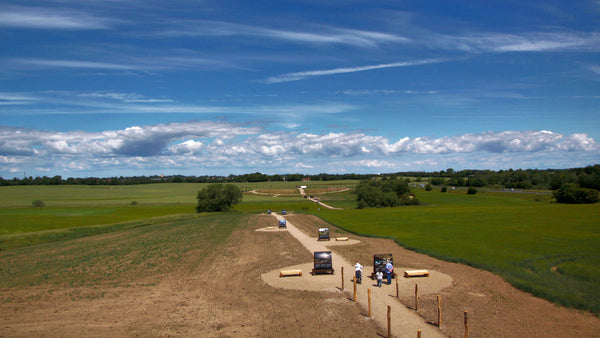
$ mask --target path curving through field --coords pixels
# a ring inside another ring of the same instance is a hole
[[[425,322],[423,318],[402,304],[396,297],[395,279],[391,285],[384,284],[381,288],[377,287],[375,282],[368,277],[368,272],[372,270],[372,266],[364,266],[363,284],[357,284],[357,300],[364,309],[368,309],[368,289],[371,289],[371,306],[372,316],[383,328],[387,328],[387,306],[391,306],[391,332],[394,337],[415,337],[420,329],[423,337],[442,337],[446,336],[440,329],[430,323]],[[344,292],[349,293],[349,297],[353,300],[353,288],[352,277],[354,273],[353,265],[327,246],[327,242],[319,242],[314,238],[307,236],[287,220],[287,231],[312,253],[316,251],[332,251],[332,259],[336,275],[311,275],[313,262],[290,267],[282,267],[281,270],[294,269],[301,269],[304,274],[300,277],[279,277],[279,269],[262,275],[262,279],[270,285],[282,288],[316,291],[338,291],[341,287],[341,267],[344,266]],[[438,292],[443,289],[452,285],[452,277],[436,271],[430,271],[430,277],[419,280],[419,289],[422,294]],[[412,292],[413,282],[398,276],[399,290],[404,294]],[[396,266],[395,270],[400,276],[404,268]],[[283,219],[286,217],[276,214],[271,214],[278,219]]]

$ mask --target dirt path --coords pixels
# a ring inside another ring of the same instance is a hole
[[[423,318],[400,303],[396,297],[395,281],[390,285],[384,285],[379,289],[374,282],[365,276],[362,283],[357,285],[357,300],[364,309],[368,309],[368,289],[371,289],[371,310],[372,316],[382,327],[387,327],[387,307],[391,306],[391,333],[397,337],[414,337],[419,329],[424,337],[441,337],[445,336],[439,329],[425,322]],[[295,277],[279,278],[279,269],[263,275],[263,279],[272,286],[285,288],[321,291],[328,291],[335,290],[336,286],[341,288],[341,278],[345,279],[345,291],[350,292],[353,300],[353,292],[352,276],[354,272],[353,265],[335,251],[331,250],[335,269],[341,274],[341,267],[344,267],[344,276],[328,275],[311,275],[312,263],[304,264],[282,268],[283,269],[300,269],[304,272],[302,277]],[[423,294],[438,292],[452,284],[452,277],[435,271],[430,271],[430,277],[424,279],[421,288]],[[295,238],[310,252],[329,250],[326,242],[320,242],[313,238],[306,235],[288,221],[287,230]],[[407,289],[408,278],[402,281],[398,280],[400,289],[405,293]],[[373,266],[365,266],[364,271],[372,271]],[[285,219],[282,215],[273,214],[278,219]],[[396,267],[397,272],[405,269]]]
[[[339,210],[344,210],[341,208],[337,208],[324,203],[317,199],[312,197],[308,197],[308,199],[326,208],[330,209]],[[298,189],[302,197],[305,197],[306,195],[304,190],[305,189],[300,187]],[[350,190],[348,189],[344,189],[339,192]]]

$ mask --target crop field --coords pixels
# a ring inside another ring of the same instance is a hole
[[[196,215],[192,218],[176,220],[164,219],[154,224],[137,224],[112,235],[99,237],[93,241],[62,241],[49,246],[23,248],[5,251],[0,258],[0,288],[7,289],[41,285],[61,285],[65,283],[77,287],[94,287],[106,285],[127,287],[132,280],[144,280],[148,283],[154,283],[157,277],[176,267],[182,267],[190,270],[197,265],[198,261],[186,262],[185,258],[192,249],[197,253],[193,256],[201,259],[221,245],[231,232],[242,224],[241,219],[246,216],[237,212],[228,214]],[[91,294],[87,297],[100,297],[101,289],[97,295]]]

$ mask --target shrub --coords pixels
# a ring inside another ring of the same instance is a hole
[[[571,183],[564,184],[558,189],[553,192],[553,196],[559,203],[580,204],[590,204],[595,203],[599,201],[599,191],[592,189],[582,188],[577,184]]]
[[[242,192],[237,186],[229,184],[212,184],[199,191],[197,196],[198,204],[196,208],[197,212],[211,212],[228,211],[242,200]]]
[[[441,191],[442,193],[447,192],[447,187],[445,186],[444,185],[441,189]]]
[[[426,192],[427,191],[431,191],[433,189],[432,185],[428,183],[425,187]]]
[[[42,200],[34,200],[32,203],[33,206],[36,207],[44,207],[45,205],[44,201]]]
[[[467,194],[476,194],[478,192],[476,188],[474,187],[469,187],[467,191]]]

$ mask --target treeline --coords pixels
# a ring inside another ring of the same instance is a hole
[[[577,184],[581,187],[591,189],[600,190],[600,165],[595,165],[582,168],[563,169],[561,170],[556,169],[538,170],[539,169],[515,170],[502,170],[498,171],[484,170],[468,170],[456,171],[449,169],[445,171],[426,173],[411,173],[416,177],[416,181],[423,181],[423,178],[427,177],[432,185],[441,185],[465,187],[496,187],[500,188],[554,190],[558,189],[565,184]]]
[[[160,175],[152,176],[145,176],[98,178],[99,177],[76,178],[71,177],[64,179],[60,176],[46,177],[48,176],[5,179],[0,177],[0,186],[17,185],[125,185],[149,184],[158,183],[233,183],[283,181],[300,181],[307,179],[314,181],[358,180],[371,177],[374,175],[346,174],[324,174],[312,175],[298,174],[268,175],[257,172],[250,174],[222,176],[190,176],[178,175],[164,176]]]
[[[600,165],[595,165],[582,168],[541,170],[535,169],[514,169],[496,171],[488,170],[463,170],[457,171],[450,169],[432,172],[404,172],[375,175],[349,174],[327,174],[323,173],[315,175],[295,174],[268,175],[257,172],[249,174],[222,176],[187,176],[181,175],[161,176],[144,176],[99,178],[95,177],[81,178],[71,178],[64,179],[60,176],[48,177],[31,177],[7,179],[0,178],[0,185],[58,185],[62,184],[73,185],[124,185],[162,183],[227,183],[238,182],[299,181],[307,179],[311,181],[362,180],[376,176],[384,178],[410,177],[418,182],[428,180],[430,184],[463,187],[496,187],[501,188],[555,190],[566,184],[576,184],[583,188],[600,190]]]

